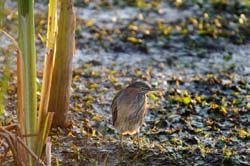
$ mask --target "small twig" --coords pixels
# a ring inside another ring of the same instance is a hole
[[[4,146],[6,149],[8,146],[9,145],[5,142],[4,141],[4,140],[0,140],[0,146]]]
[[[26,150],[32,157],[33,158],[38,161],[38,163],[42,165],[42,166],[46,166],[43,161],[39,159],[39,158],[24,142],[21,137],[23,137],[23,134],[22,136],[21,131],[19,125],[15,124],[14,125],[10,125],[5,127],[0,127],[0,137],[2,137],[7,141],[8,145],[7,149],[11,149],[15,164],[16,165],[20,165],[25,166],[24,161],[23,163],[20,159],[20,156],[18,156],[18,146],[22,145],[21,146],[21,153],[24,153],[23,150]],[[18,136],[14,136],[14,134],[10,132],[12,130],[16,130],[16,135]],[[30,134],[29,135],[25,135],[26,137],[29,136],[34,136]],[[6,152],[4,159],[6,158]]]
[[[16,41],[12,36],[2,29],[0,29],[0,33],[1,32],[10,39],[15,46],[17,50],[20,50]]]
[[[7,131],[13,130],[17,128],[17,125],[15,124],[10,124],[12,125],[4,126],[4,129],[9,130]]]
[[[11,149],[13,156],[15,164],[17,165],[18,161],[17,162],[18,157],[17,159],[17,153],[15,149],[15,145],[14,147],[13,142],[10,137],[11,137],[9,133],[5,131],[4,130],[3,128],[1,132],[0,131],[0,136],[4,138],[8,143],[10,149]],[[7,155],[5,155],[4,160],[6,156]]]
[[[14,130],[15,130],[19,127],[18,126],[17,124],[10,124],[12,125],[4,126],[0,127],[0,130],[3,131],[4,129],[9,131]]]

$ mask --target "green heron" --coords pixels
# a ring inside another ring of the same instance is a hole
[[[114,98],[112,102],[112,118],[113,126],[119,131],[120,143],[120,144],[123,149],[123,135],[127,135],[128,134],[130,135],[137,134],[137,140],[138,146],[140,149],[139,134],[139,130],[143,123],[147,108],[147,99],[146,94],[156,91],[160,91],[160,89],[149,88],[151,87],[145,83],[141,82],[134,82],[127,87],[118,92],[116,96]]]

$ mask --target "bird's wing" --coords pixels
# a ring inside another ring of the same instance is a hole
[[[144,116],[145,106],[145,95],[143,94],[138,94],[136,98],[134,99],[138,101],[134,102],[137,103],[131,106],[133,107],[129,110],[128,121],[139,119],[140,119],[141,116]]]
[[[117,99],[121,92],[120,92],[117,94],[116,95],[113,100],[112,103],[111,107],[112,111],[112,124],[114,125],[115,122],[117,118],[117,111],[118,113],[117,104]]]

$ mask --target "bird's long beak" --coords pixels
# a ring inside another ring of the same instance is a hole
[[[147,94],[148,93],[161,92],[165,91],[163,90],[165,89],[155,88],[150,88],[152,89],[148,90]]]

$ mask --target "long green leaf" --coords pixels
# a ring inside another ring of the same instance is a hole
[[[48,112],[46,116],[43,124],[41,124],[42,127],[40,131],[39,132],[38,136],[39,138],[37,146],[38,147],[37,150],[37,154],[40,158],[41,157],[43,148],[45,144],[46,139],[48,136],[48,134],[50,130],[54,114],[55,113],[49,112]]]
[[[19,103],[18,118],[21,125],[22,134],[37,134],[37,98],[36,94],[37,90],[36,79],[36,64],[35,41],[34,19],[33,10],[33,0],[18,0],[18,16],[19,40],[19,47],[21,51],[21,56],[18,60],[18,70],[21,70],[19,76],[19,83],[18,88],[20,88],[19,92],[20,92],[18,100]],[[26,140],[27,144],[34,152],[36,148],[35,143],[36,142],[34,137],[27,137]]]

